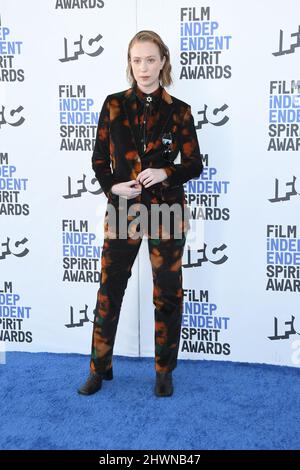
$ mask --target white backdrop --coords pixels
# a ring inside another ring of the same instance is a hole
[[[0,339],[8,350],[89,353],[93,313],[98,286],[105,198],[94,181],[91,166],[92,145],[99,111],[106,95],[129,88],[125,77],[127,45],[134,34],[143,28],[157,31],[170,48],[174,83],[168,92],[191,104],[205,167],[202,176],[186,185],[187,198],[198,226],[204,229],[204,246],[186,246],[183,272],[185,293],[180,358],[260,362],[298,366],[300,359],[299,323],[300,246],[298,242],[300,118],[299,104],[300,5],[297,0],[278,1],[270,0],[246,2],[211,0],[202,5],[195,1],[167,0],[154,4],[144,0],[90,0],[86,2],[72,0],[1,0],[0,49]],[[144,240],[124,298],[114,353],[131,356],[153,356],[154,339],[151,271],[146,240]],[[81,239],[80,252],[72,257],[76,267],[68,268],[70,246],[64,246],[63,237],[70,234]],[[64,106],[73,106],[75,123],[67,122]],[[278,268],[278,277],[267,276]],[[87,234],[91,245],[87,250]]]

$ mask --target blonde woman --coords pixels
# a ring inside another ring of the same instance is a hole
[[[84,385],[77,391],[81,394],[90,395],[101,389],[103,380],[111,380],[113,376],[112,364],[113,350],[121,306],[133,264],[140,247],[143,235],[147,236],[153,279],[153,301],[155,309],[155,364],[156,376],[154,392],[157,397],[171,396],[173,392],[172,371],[176,368],[180,336],[183,300],[182,285],[182,258],[188,225],[185,215],[175,215],[170,211],[170,223],[160,222],[155,226],[150,216],[154,209],[163,204],[167,209],[175,204],[186,214],[186,205],[183,184],[189,180],[199,176],[203,168],[191,107],[186,103],[170,95],[165,88],[172,83],[169,49],[157,33],[145,30],[137,33],[129,43],[127,75],[132,87],[124,91],[108,95],[104,102],[100,115],[92,163],[95,174],[107,198],[107,204],[101,262],[101,278],[96,303],[89,376]],[[128,232],[120,234],[120,223],[109,223],[112,210],[119,216],[125,216]],[[135,207],[139,213],[147,214],[142,223],[140,218],[129,216],[128,209]],[[181,163],[173,163],[180,151]],[[154,227],[149,230],[152,221]]]

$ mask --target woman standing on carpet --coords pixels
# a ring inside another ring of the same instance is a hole
[[[155,308],[155,362],[156,378],[154,392],[157,397],[168,396],[173,394],[172,371],[176,368],[179,345],[183,302],[182,281],[182,256],[189,226],[186,216],[186,206],[183,184],[189,180],[199,176],[203,167],[195,128],[190,105],[168,94],[164,87],[172,83],[169,50],[158,34],[152,31],[139,31],[129,43],[127,75],[131,83],[131,89],[106,96],[100,115],[92,163],[95,174],[108,200],[104,228],[104,240],[101,259],[101,278],[96,303],[89,377],[78,392],[84,395],[90,395],[101,389],[103,379],[110,381],[113,377],[112,364],[113,350],[121,306],[132,268],[144,234],[148,239],[148,246],[153,278],[153,301]],[[175,205],[181,209],[180,215],[169,210],[169,224],[164,220],[155,226],[151,213],[162,203],[166,208]],[[112,211],[117,215],[117,220],[125,216],[126,235],[120,233],[121,222],[113,222]],[[134,209],[147,216],[134,219],[128,212],[128,208]],[[180,151],[181,164],[173,164]]]

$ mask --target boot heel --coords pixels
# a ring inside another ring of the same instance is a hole
[[[113,371],[112,366],[111,368],[104,372],[103,377],[103,379],[108,381],[113,379]]]
[[[173,391],[172,370],[171,372],[162,373],[156,372],[156,379],[155,388],[154,392],[157,397],[168,397],[172,395]]]

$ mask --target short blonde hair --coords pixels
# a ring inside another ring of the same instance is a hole
[[[173,81],[171,75],[170,53],[168,48],[159,35],[153,31],[147,30],[142,30],[135,34],[135,35],[131,40],[128,47],[127,60],[127,71],[126,69],[127,78],[132,87],[136,85],[136,81],[133,74],[131,63],[131,59],[130,55],[131,49],[134,44],[139,41],[147,41],[152,42],[157,45],[160,53],[161,61],[165,56],[165,62],[163,67],[160,72],[159,79],[162,86],[170,86]]]

